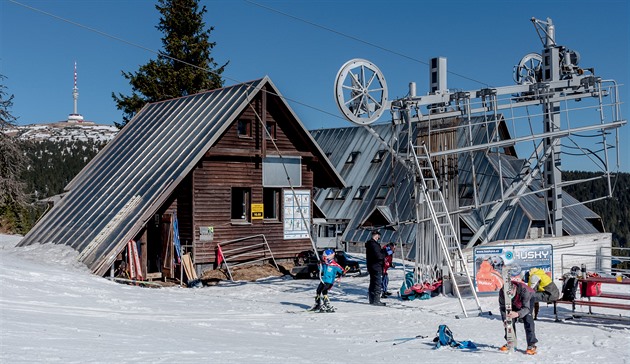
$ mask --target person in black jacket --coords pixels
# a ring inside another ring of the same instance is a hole
[[[380,301],[381,295],[382,277],[384,262],[384,256],[383,251],[378,241],[381,236],[379,230],[373,230],[371,239],[365,243],[366,251],[366,263],[368,272],[370,276],[370,282],[368,291],[369,303],[373,305],[382,306],[386,304]]]

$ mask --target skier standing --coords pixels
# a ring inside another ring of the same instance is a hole
[[[381,298],[386,298],[392,294],[392,293],[387,290],[388,288],[389,279],[387,271],[390,267],[394,268],[393,256],[395,249],[395,245],[392,241],[383,248],[385,254],[384,261],[382,280],[382,293]]]
[[[330,249],[326,249],[322,255],[322,261],[320,265],[320,282],[317,288],[316,302],[315,306],[311,309],[312,311],[329,312],[333,312],[335,309],[330,304],[328,296],[328,292],[333,286],[337,276],[345,274],[345,270],[334,260],[335,252]]]
[[[384,256],[383,251],[378,241],[380,238],[380,232],[377,230],[372,230],[372,238],[365,243],[366,253],[366,263],[368,272],[370,276],[370,281],[368,291],[369,302],[371,305],[382,306],[386,304],[380,301],[382,285],[382,278],[384,262]]]
[[[499,292],[499,303],[502,319],[505,323],[507,317],[504,294],[504,289],[508,289],[508,296],[511,297],[512,308],[509,314],[512,319],[513,330],[516,332],[516,321],[523,321],[526,335],[527,347],[526,354],[532,355],[536,354],[536,344],[538,341],[535,334],[535,324],[532,315],[532,310],[535,300],[534,291],[520,280],[520,271],[514,271],[508,287],[502,287]],[[501,351],[508,351],[508,346],[507,344],[500,348]]]

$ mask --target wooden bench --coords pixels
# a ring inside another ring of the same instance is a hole
[[[581,282],[592,282],[610,284],[615,284],[630,285],[630,279],[626,278],[625,278],[621,281],[617,281],[616,278],[600,277],[588,277],[586,278],[579,278],[577,279]]]
[[[620,293],[614,293],[602,292],[598,297],[607,298],[618,299],[625,300],[629,300],[630,302],[630,295],[628,295]]]
[[[561,300],[554,302],[554,314],[557,322],[558,321],[557,304],[571,304],[574,315],[575,318],[575,306],[585,306],[589,307],[589,315],[596,316],[591,312],[591,307],[598,307],[625,310],[630,310],[630,304],[626,303],[630,301],[630,295],[622,293],[602,292],[599,296],[584,297],[583,295],[582,299],[570,301],[563,301]],[[607,284],[620,284],[625,285],[630,284],[630,279],[625,278],[621,281],[617,281],[616,278],[600,277],[588,277],[586,278],[578,278],[579,284],[584,284],[589,282]],[[616,299],[625,301],[624,303],[610,302],[594,301],[593,298],[601,298]],[[596,315],[602,317],[607,315]]]
[[[630,304],[626,304],[607,302],[594,301],[584,300],[577,300],[573,301],[556,301],[554,304],[554,313],[556,313],[556,304],[568,304],[586,306],[600,307],[617,309],[630,310]]]

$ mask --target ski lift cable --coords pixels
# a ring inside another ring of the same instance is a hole
[[[393,50],[362,39],[342,32],[316,23],[281,11],[271,7],[249,0],[243,0],[246,2],[259,7],[293,19],[332,33],[367,45],[403,58],[429,66],[430,66],[428,62],[417,59]],[[447,73],[454,75],[473,82],[478,83],[487,87],[492,87],[487,83],[483,82],[453,71],[447,70]]]

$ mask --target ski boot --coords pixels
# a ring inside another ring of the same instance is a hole
[[[528,346],[526,351],[525,353],[529,355],[535,355],[537,351],[537,347],[534,345],[530,346]]]
[[[498,349],[502,352],[514,352],[516,349],[516,342],[513,343],[509,342],[507,343]]]
[[[326,313],[334,312],[336,309],[332,306],[331,306],[327,295],[324,295],[323,298],[323,303],[319,311],[320,312],[328,312]]]
[[[315,301],[315,305],[308,310],[310,311],[320,311],[322,307],[322,299],[320,295],[317,295]]]

